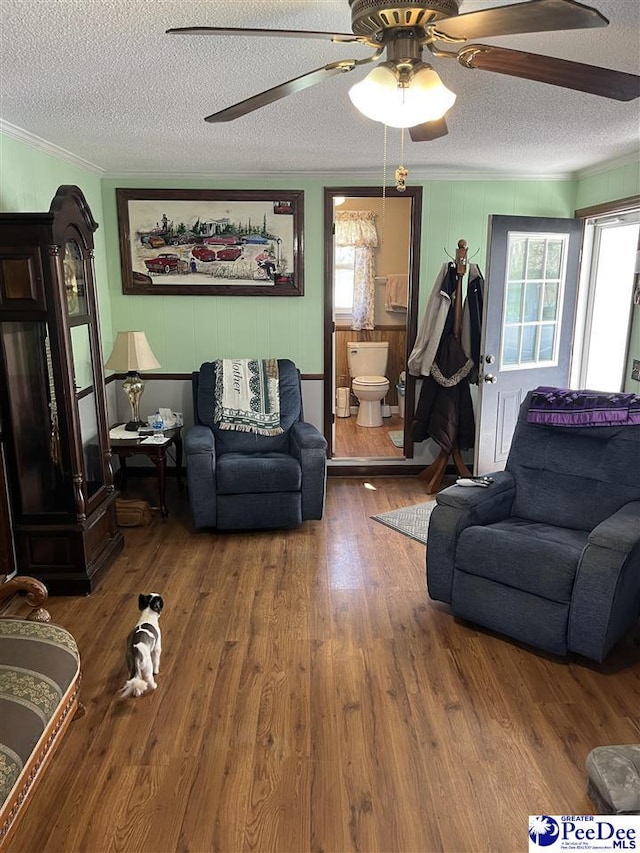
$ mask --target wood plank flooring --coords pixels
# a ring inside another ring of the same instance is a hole
[[[336,418],[333,456],[341,458],[356,458],[360,457],[381,459],[388,458],[404,459],[404,451],[393,444],[389,436],[389,431],[403,431],[405,422],[403,418],[395,414],[388,418],[383,418],[383,425],[379,427],[367,427],[357,426],[355,413],[348,418]]]
[[[597,745],[640,740],[640,643],[637,632],[624,640],[602,666],[544,656],[453,619],[446,607],[428,600],[424,571],[424,546],[370,519],[373,513],[425,501],[423,481],[412,478],[372,480],[373,491],[359,479],[329,479],[326,518],[293,531],[241,534],[192,533],[185,496],[168,483],[169,520],[125,531],[125,550],[91,597],[50,599],[52,618],[69,628],[78,640],[83,663],[85,716],[73,723],[8,849],[14,853],[234,851],[452,853],[526,851],[528,814],[589,814],[594,809],[586,794],[585,757]],[[125,682],[124,639],[137,618],[137,593],[159,590],[167,602],[161,620],[164,653],[156,692],[137,700],[117,701],[114,695]],[[155,502],[155,481],[146,479],[131,486]]]

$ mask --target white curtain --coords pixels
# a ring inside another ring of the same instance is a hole
[[[335,211],[335,233],[336,245],[354,248],[354,285],[352,318],[351,329],[356,330],[374,328],[375,280],[374,248],[378,247],[378,238],[375,223],[376,214],[372,211]]]

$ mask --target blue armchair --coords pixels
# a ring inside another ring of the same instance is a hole
[[[194,525],[197,529],[211,527],[225,530],[297,527],[305,520],[322,518],[326,483],[326,440],[313,425],[304,422],[299,371],[291,360],[278,359],[281,434],[274,436],[261,435],[250,432],[218,429],[213,420],[215,397],[215,376],[212,363],[205,363],[193,375],[194,425],[186,434],[184,444],[185,448],[189,497]]]
[[[427,584],[430,597],[450,604],[454,615],[533,646],[562,656],[572,652],[600,662],[640,615],[640,424],[617,427],[568,428],[527,424],[528,397],[523,401],[505,471],[493,474],[494,482],[488,489],[451,486],[440,493],[430,520],[427,547]]]

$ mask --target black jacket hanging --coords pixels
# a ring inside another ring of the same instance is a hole
[[[430,438],[437,442],[444,452],[451,453],[455,444],[461,449],[468,449],[474,445],[475,435],[475,423],[469,385],[469,375],[472,370],[477,370],[472,359],[466,354],[459,339],[454,333],[455,299],[461,297],[459,287],[452,292],[453,299],[444,325],[437,351],[429,375],[423,378],[422,387],[411,432],[412,439],[417,442]],[[456,269],[451,264],[453,277]],[[478,336],[477,349],[479,359],[479,340]],[[480,305],[480,320],[483,311]]]
[[[430,437],[447,453],[451,452],[456,441],[459,449],[467,449],[473,446],[475,437],[475,423],[468,378],[469,373],[473,366],[471,359],[467,358],[458,339],[450,331],[442,340],[430,375],[424,378],[412,430],[412,439],[418,442]]]
[[[467,294],[463,308],[462,334],[461,338],[463,347],[468,356],[472,359],[474,366],[469,375],[469,381],[477,385],[480,368],[480,349],[482,326],[484,291],[484,279],[477,265],[473,264],[469,268],[469,279],[467,289]]]

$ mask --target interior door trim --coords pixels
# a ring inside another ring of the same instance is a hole
[[[334,330],[333,308],[333,200],[335,196],[381,198],[382,187],[360,187],[324,187],[324,384],[323,407],[324,434],[328,443],[328,460],[333,458],[332,428],[334,412],[333,389],[333,373],[334,369],[332,343]],[[405,364],[413,347],[417,334],[422,210],[422,186],[407,186],[405,192],[399,192],[394,186],[385,188],[386,198],[411,198],[411,245],[409,295],[406,328],[406,343]],[[415,408],[415,379],[406,370],[405,413],[413,412]],[[413,443],[410,438],[411,418],[405,415],[404,426],[405,459],[413,458]]]
[[[622,199],[603,203],[593,206],[576,210],[574,214],[575,218],[588,219],[608,214],[620,213],[637,209],[640,205],[640,194]]]

